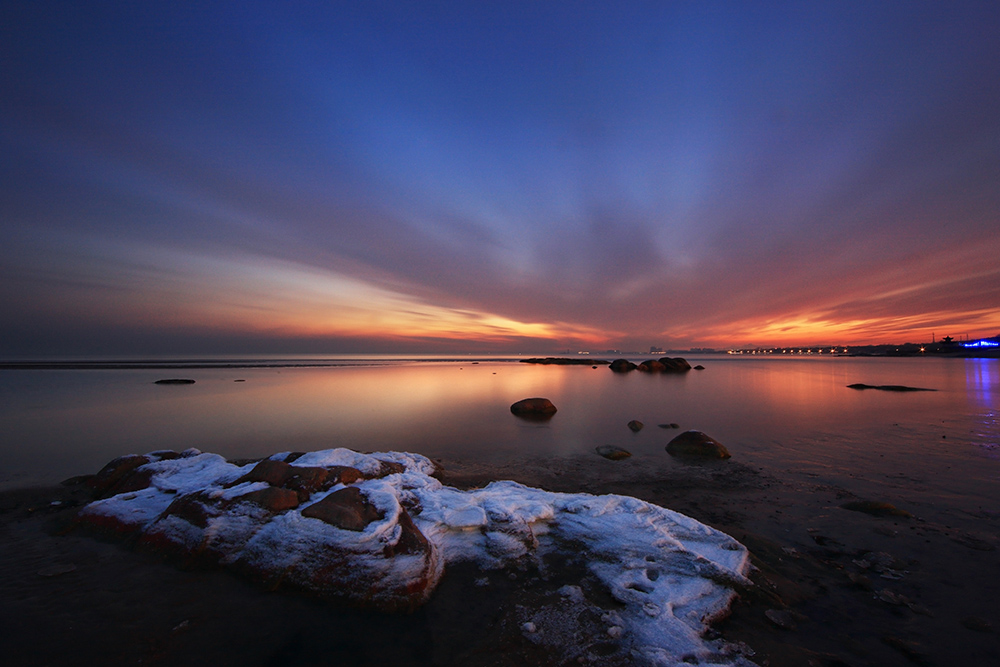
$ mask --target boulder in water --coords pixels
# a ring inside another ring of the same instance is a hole
[[[731,457],[725,446],[702,432],[695,430],[690,430],[677,435],[666,447],[666,451],[673,456],[685,458],[727,459]]]

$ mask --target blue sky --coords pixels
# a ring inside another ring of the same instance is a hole
[[[0,45],[0,308],[0,355],[95,353],[472,351],[787,343],[881,342],[1000,332],[1000,4],[985,2],[661,3],[262,3],[30,3],[4,4]]]

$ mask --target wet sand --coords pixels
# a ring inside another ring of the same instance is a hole
[[[464,489],[506,478],[553,491],[627,494],[687,514],[742,541],[753,554],[755,589],[742,592],[729,617],[714,628],[727,640],[745,643],[750,658],[759,665],[983,665],[1000,663],[1000,615],[996,603],[1000,589],[1000,511],[989,507],[947,524],[929,508],[911,508],[914,518],[872,516],[839,507],[857,497],[833,485],[779,479],[734,460],[662,468],[642,460],[608,461],[597,456],[527,460],[502,467],[439,459],[441,481]],[[542,582],[531,569],[489,573],[487,586],[474,566],[451,568],[428,604],[411,615],[390,615],[358,611],[296,593],[267,591],[224,571],[183,570],[153,554],[132,550],[127,544],[72,527],[75,509],[90,498],[80,485],[0,493],[0,636],[7,665],[113,664],[370,665],[554,665],[555,656],[527,640],[519,630],[519,614],[563,583],[559,579]],[[564,639],[592,657],[588,664],[614,665],[622,662],[584,618]]]

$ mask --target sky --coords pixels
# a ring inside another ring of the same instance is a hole
[[[1000,2],[549,2],[58,2],[14,0],[0,7],[0,357],[88,354],[393,353],[502,352],[915,342],[1000,332]]]

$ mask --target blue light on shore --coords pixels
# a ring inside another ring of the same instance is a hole
[[[995,347],[1000,347],[1000,342],[987,340],[976,340],[978,341],[963,343],[963,347],[970,348]]]

